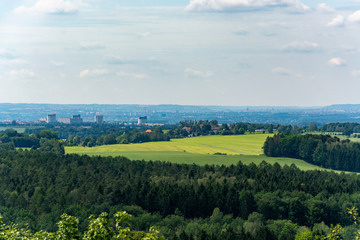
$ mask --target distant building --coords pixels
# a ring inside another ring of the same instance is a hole
[[[73,115],[73,117],[71,118],[59,118],[58,121],[59,123],[70,124],[82,124],[83,122],[83,120],[80,115]]]
[[[73,115],[73,118],[70,119],[70,124],[82,124],[83,122],[83,120],[80,115]]]
[[[59,123],[70,124],[70,118],[59,118],[58,121]]]
[[[182,130],[186,130],[188,132],[192,131],[191,130],[191,128],[190,127],[186,127],[186,126],[182,128]]]
[[[145,117],[139,117],[138,120],[138,125],[143,125],[147,124],[147,116],[143,116]]]
[[[218,134],[220,131],[220,127],[214,126],[210,128],[212,129],[211,130],[215,133],[213,134]]]
[[[95,123],[98,124],[102,124],[103,122],[103,115],[96,115],[95,118]]]
[[[260,133],[264,133],[268,130],[266,129],[256,129],[255,132]]]
[[[56,121],[56,114],[48,114],[47,117],[46,122],[49,123],[55,123]]]

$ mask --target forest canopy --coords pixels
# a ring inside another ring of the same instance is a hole
[[[86,231],[86,219],[90,214],[98,215],[105,211],[111,215],[119,211],[126,211],[135,216],[132,225],[135,230],[147,231],[150,226],[157,226],[165,237],[171,239],[183,239],[204,236],[215,239],[233,239],[237,237],[248,239],[265,231],[266,236],[278,236],[285,225],[290,229],[287,233],[294,237],[302,227],[312,230],[321,227],[325,235],[331,224],[341,223],[349,229],[352,224],[346,209],[353,206],[360,208],[360,177],[354,174],[340,174],[323,171],[301,171],[295,165],[281,167],[277,164],[271,165],[264,162],[258,166],[254,164],[247,166],[240,163],[228,167],[222,166],[204,166],[175,164],[160,162],[131,161],[123,157],[94,157],[74,155],[64,155],[34,150],[1,150],[0,155],[0,173],[2,177],[0,184],[0,212],[7,223],[12,221],[22,226],[29,224],[30,229],[35,231],[44,230],[54,232],[60,216],[65,213],[80,219],[79,230]],[[250,231],[254,225],[260,226],[256,232]]]

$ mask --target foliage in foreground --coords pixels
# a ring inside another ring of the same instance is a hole
[[[129,222],[133,216],[124,211],[114,214],[115,220],[114,225],[109,218],[107,213],[101,213],[97,219],[92,214],[89,218],[89,223],[85,232],[81,233],[79,230],[79,220],[75,217],[66,214],[62,214],[61,219],[57,224],[59,229],[55,232],[50,232],[42,231],[33,233],[26,228],[22,228],[13,223],[9,225],[4,224],[0,214],[0,239],[42,240],[114,240],[118,239],[137,240],[166,240],[155,227],[150,227],[149,232],[137,231],[131,231]],[[345,229],[339,224],[327,230],[323,223],[316,226],[311,230],[306,227],[300,227],[290,221],[273,221],[266,226],[261,223],[262,215],[258,213],[253,213],[246,222],[243,223],[243,235],[237,235],[232,235],[231,231],[226,235],[227,230],[222,229],[220,239],[234,239],[234,236],[238,239],[260,239],[284,239],[307,240],[327,239],[328,240],[355,239],[359,239],[360,235],[360,231],[357,227],[355,232],[347,236],[344,233]],[[202,230],[198,237],[186,235],[184,232],[177,238],[172,235],[171,239],[200,239],[219,239],[217,235],[208,235]],[[355,225],[359,225],[360,221],[359,215],[356,208],[353,207],[347,210],[353,217]],[[213,221],[218,221],[222,214],[219,209],[215,209],[211,219]],[[214,227],[211,224],[210,228]]]
[[[86,231],[82,234],[80,232],[78,227],[79,221],[77,218],[63,213],[61,217],[62,220],[57,223],[59,229],[55,232],[46,232],[42,231],[34,233],[27,229],[18,227],[18,225],[14,224],[7,225],[3,223],[2,217],[0,214],[0,239],[44,240],[71,240],[75,239],[92,240],[109,240],[122,239],[135,240],[139,239],[150,240],[164,240],[165,238],[159,235],[159,231],[155,227],[151,227],[148,233],[141,231],[130,231],[129,222],[131,218],[131,215],[125,212],[118,212],[114,214],[115,220],[115,228],[112,227],[112,223],[107,213],[103,213],[96,219],[92,214],[89,218],[89,224]]]

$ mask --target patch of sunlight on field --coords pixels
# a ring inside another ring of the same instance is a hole
[[[262,148],[264,142],[267,137],[271,135],[268,134],[251,134],[247,135],[227,136],[209,136],[178,139],[172,139],[168,142],[152,142],[137,144],[121,144],[98,146],[90,148],[85,147],[66,147],[66,153],[102,153],[135,152],[139,151],[152,152],[185,152],[199,154],[206,154],[223,153],[229,155],[237,155],[241,154],[250,155],[259,155],[263,153]]]

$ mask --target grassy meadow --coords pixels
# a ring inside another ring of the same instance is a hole
[[[359,138],[353,135],[357,135],[358,134],[353,134],[349,137],[342,134],[342,132],[309,132],[305,134],[316,134],[331,135],[331,136],[339,138],[341,140],[347,140],[347,139],[353,142],[360,142],[360,138]]]
[[[43,127],[39,127],[35,126],[34,127],[30,126],[31,127],[27,126],[26,127],[22,126],[3,126],[1,127],[0,128],[0,132],[2,131],[11,130],[15,130],[19,133],[24,133],[27,128],[30,129],[34,129],[41,128]]]
[[[10,131],[10,129],[15,130],[19,133],[24,133],[26,128],[27,127],[10,126],[12,127],[0,127],[0,131],[5,131],[9,129]]]
[[[179,139],[172,139],[168,142],[153,142],[137,144],[121,144],[97,146],[92,148],[84,147],[65,147],[66,153],[86,154],[94,156],[98,155],[103,156],[125,156],[132,160],[153,160],[166,161],[174,163],[196,164],[201,165],[211,164],[220,165],[226,165],[237,164],[240,160],[245,164],[253,163],[258,164],[265,161],[271,164],[276,162],[283,166],[284,164],[291,165],[293,163],[303,170],[322,169],[298,159],[284,158],[271,158],[263,155],[262,147],[265,139],[272,134],[248,134],[246,135],[224,136],[207,136]]]

